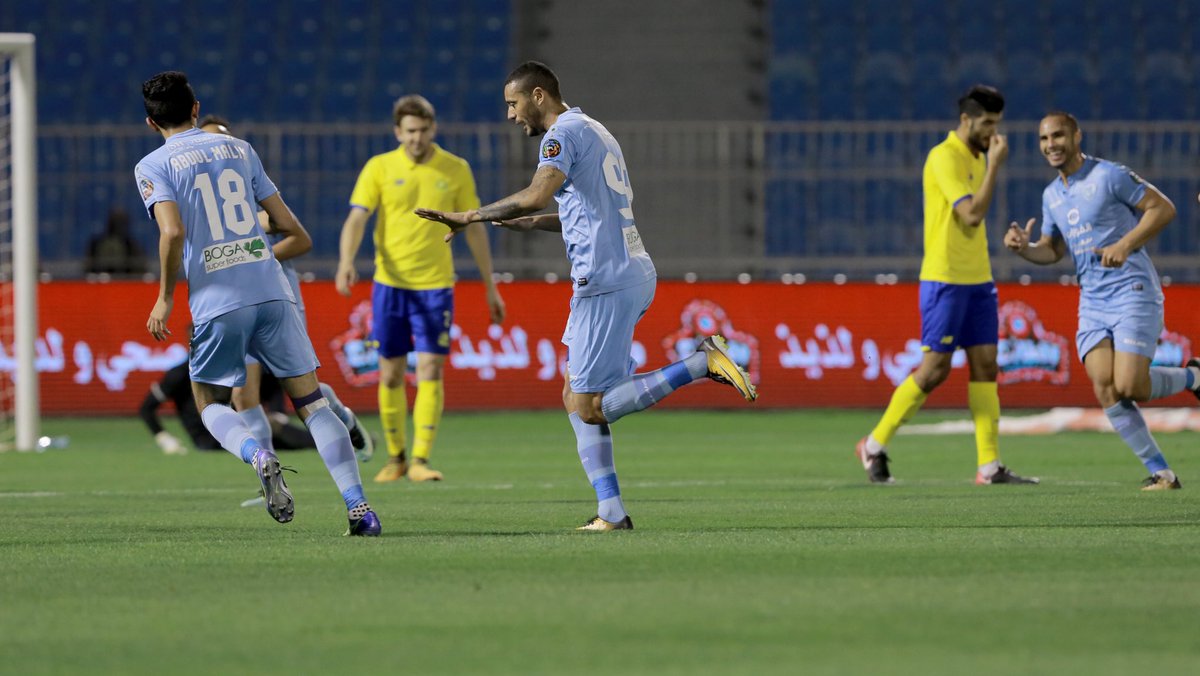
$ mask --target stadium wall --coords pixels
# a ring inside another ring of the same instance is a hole
[[[759,408],[828,407],[880,407],[921,358],[916,285],[659,282],[655,303],[639,325],[632,356],[640,370],[657,368],[692,350],[698,337],[721,331],[760,386]],[[163,372],[186,358],[186,301],[181,290],[170,326],[175,333],[169,342],[155,344],[143,328],[156,291],[155,284],[136,282],[54,282],[42,284],[37,364],[40,372],[45,415],[129,415]],[[510,313],[504,326],[489,326],[482,286],[464,281],[458,285],[451,354],[447,370],[446,407],[450,410],[507,409],[558,409],[565,352],[560,340],[571,292],[567,283],[519,282],[500,286]],[[1001,285],[1001,399],[1006,408],[1093,405],[1093,393],[1073,348],[1078,288],[1061,284]],[[360,284],[350,299],[339,296],[329,281],[304,284],[310,333],[323,365],[320,373],[355,410],[376,410],[375,354],[367,339],[370,329],[369,284]],[[1200,334],[1200,316],[1187,310],[1200,304],[1200,285],[1172,285],[1167,292],[1167,321],[1155,362],[1180,365],[1193,355],[1190,336]],[[742,409],[746,406],[732,390],[706,383],[687,387],[662,403],[661,407]],[[966,407],[966,361],[960,351],[950,380],[929,398],[930,407]],[[0,369],[12,375],[15,364],[11,345],[1,345]],[[1155,404],[1194,405],[1191,395],[1182,394]]]

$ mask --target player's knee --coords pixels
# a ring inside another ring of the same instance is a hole
[[[607,423],[605,416],[598,406],[589,405],[581,408],[578,412],[582,421],[591,425],[599,425]]]
[[[1149,388],[1145,388],[1139,387],[1139,384],[1135,382],[1127,382],[1119,381],[1113,384],[1113,389],[1117,398],[1121,400],[1126,400],[1143,401],[1147,399],[1149,394]]]

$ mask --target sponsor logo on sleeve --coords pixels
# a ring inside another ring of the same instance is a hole
[[[560,142],[555,139],[547,139],[542,146],[542,157],[546,159],[550,159],[558,156],[561,152],[562,148]]]
[[[150,198],[154,191],[154,184],[148,179],[139,177],[139,187],[144,201]]]

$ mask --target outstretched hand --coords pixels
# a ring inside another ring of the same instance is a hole
[[[1004,239],[1004,245],[1011,250],[1018,252],[1022,251],[1028,247],[1031,241],[1032,235],[1032,229],[1036,221],[1034,218],[1030,218],[1023,230],[1016,221],[1011,222],[1009,229],[1006,233]]]
[[[449,227],[450,231],[444,238],[445,242],[450,242],[458,232],[466,228],[472,221],[469,216],[469,212],[447,212],[431,209],[419,208],[414,211],[415,214],[424,219],[443,224]]]

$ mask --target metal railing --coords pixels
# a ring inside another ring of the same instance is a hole
[[[945,137],[950,124],[923,122],[681,122],[609,124],[622,146],[636,195],[633,206],[642,235],[662,275],[676,278],[692,273],[703,279],[732,278],[745,273],[759,279],[799,273],[812,280],[842,274],[854,280],[892,274],[901,279],[916,278],[922,247],[921,169],[928,150]],[[159,144],[158,136],[141,126],[49,126],[40,130],[41,238],[45,267],[58,275],[76,275],[89,237],[101,231],[108,207],[121,206],[136,215],[142,210],[132,179],[133,164]],[[317,246],[300,267],[321,275],[331,274],[336,258],[337,238],[355,179],[368,157],[396,147],[388,127],[370,124],[244,124],[234,130],[254,144],[284,196],[312,232]],[[1200,186],[1200,122],[1084,122],[1084,151],[1128,165],[1174,200],[1180,214],[1151,247],[1161,271],[1182,280],[1200,280],[1194,261],[1200,246],[1196,193]],[[1069,268],[1036,269],[998,249],[1005,223],[1040,216],[1041,190],[1054,176],[1037,149],[1036,122],[1005,122],[1011,150],[988,220],[996,278],[1056,278]],[[537,143],[509,124],[441,125],[438,143],[471,161],[481,198],[487,203],[526,185],[535,168]],[[498,270],[522,278],[567,273],[560,239],[545,233],[525,235],[496,231],[492,236]],[[155,232],[150,226],[136,228],[148,256],[155,251]],[[460,267],[465,277],[474,274],[469,262]],[[371,263],[365,252],[359,256],[365,270]]]

